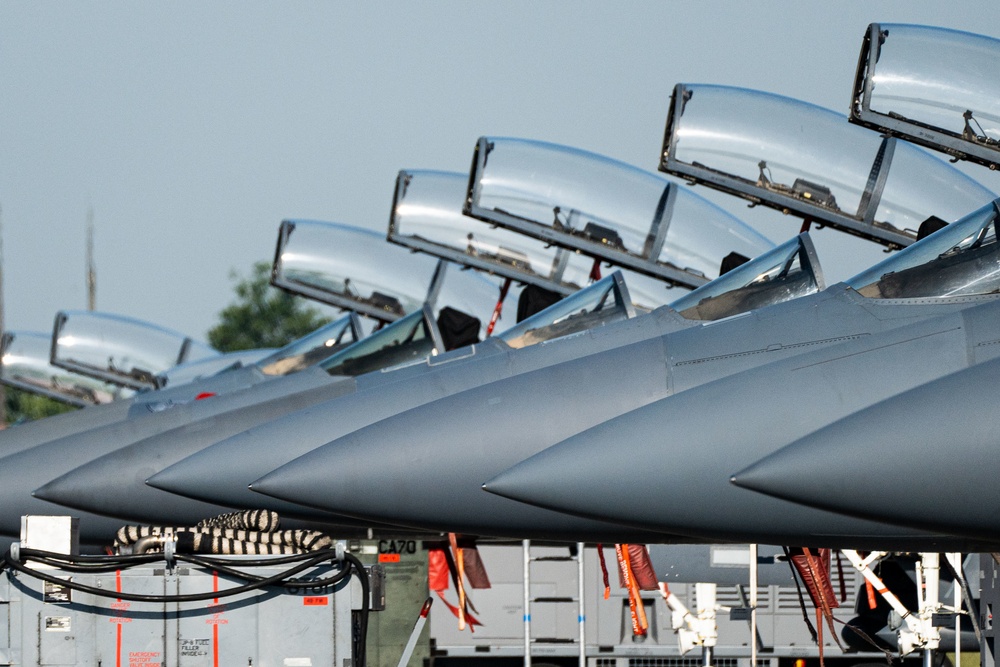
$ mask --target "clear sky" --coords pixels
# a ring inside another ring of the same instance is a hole
[[[737,85],[801,99],[845,113],[862,38],[869,22],[923,23],[999,36],[1000,3],[990,0],[953,5],[935,0],[867,2],[715,1],[550,2],[541,0],[406,2],[39,2],[0,0],[0,193],[7,328],[50,331],[56,310],[86,307],[84,247],[88,206],[94,208],[98,307],[202,336],[232,298],[231,270],[247,275],[256,260],[270,260],[281,218],[316,218],[385,230],[396,172],[401,168],[467,171],[476,138],[481,135],[517,136],[573,145],[655,171],[672,87],[679,82]],[[883,258],[880,247],[826,229],[813,235],[829,283],[844,278]],[[798,222],[699,187],[695,191],[742,217],[777,242],[794,235]],[[1000,193],[1000,176],[981,167],[961,167]]]

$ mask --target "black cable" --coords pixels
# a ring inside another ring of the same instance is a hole
[[[133,566],[162,560],[162,556],[158,554],[144,555],[142,560],[136,560],[128,562],[118,562],[110,561],[87,564],[76,563],[65,558],[55,558],[45,554],[49,552],[38,552],[34,550],[22,549],[21,553],[25,556],[25,560],[29,559],[34,561],[68,571],[79,573],[91,573],[110,572]]]
[[[20,554],[27,554],[33,559],[38,560],[42,558],[48,558],[54,561],[61,561],[80,565],[89,563],[96,565],[104,563],[134,563],[139,564],[162,558],[158,553],[148,554],[113,555],[101,554],[88,554],[72,555],[21,547]]]
[[[199,558],[215,567],[216,564],[221,565],[234,562],[232,557],[239,557],[239,563],[251,566],[268,566],[278,564],[285,564],[310,559],[319,553],[329,553],[335,557],[336,549],[331,548],[307,552],[284,555],[277,555],[258,558],[251,558],[234,554],[230,555],[190,554],[177,554],[178,558],[182,556],[189,559]]]
[[[347,552],[344,557],[352,566],[357,573],[362,589],[362,608],[359,615],[359,627],[357,636],[355,640],[355,653],[359,667],[366,667],[367,633],[370,609],[370,581],[366,567],[353,555]]]
[[[244,572],[221,561],[216,561],[186,554],[177,554],[177,560],[197,565],[203,568],[212,570],[249,581],[261,581],[263,577]],[[325,588],[334,586],[348,577],[352,571],[348,568],[342,568],[340,572],[323,579],[291,579],[276,584],[289,589]],[[270,565],[269,563],[263,562],[258,565]],[[247,564],[240,562],[240,566],[247,566]]]
[[[6,565],[15,570],[48,582],[98,596],[130,601],[159,603],[166,602],[196,602],[231,596],[275,585],[295,575],[330,559],[329,551],[320,552],[318,556],[270,577],[262,578],[254,582],[218,591],[195,594],[187,594],[167,596],[158,596],[109,591],[105,589],[88,586],[54,576],[43,571],[29,568],[13,558],[9,550],[4,557]],[[32,552],[35,550],[22,550],[22,552]],[[240,576],[245,579],[252,575]]]
[[[298,589],[311,588],[324,588],[341,582],[353,572],[358,576],[362,590],[362,607],[358,615],[356,632],[352,640],[352,648],[359,667],[365,667],[367,656],[367,633],[369,621],[371,585],[366,567],[353,555],[348,553],[343,554],[344,565],[339,572],[327,578],[308,580],[291,578],[295,575],[326,562],[338,560],[336,550],[328,549],[310,553],[264,559],[239,559],[242,566],[253,566],[298,563],[285,571],[270,577],[262,577],[241,571],[230,566],[231,560],[185,554],[175,554],[176,560],[245,580],[249,583],[219,591],[195,594],[154,596],[112,591],[85,585],[55,576],[47,572],[27,567],[8,551],[0,563],[0,572],[8,568],[45,581],[96,596],[130,601],[158,603],[169,602],[196,602],[216,599],[273,586]],[[55,566],[68,571],[83,572],[113,571],[162,559],[162,554],[150,554],[119,557],[105,556],[70,556],[32,549],[20,549],[19,556],[25,559]]]

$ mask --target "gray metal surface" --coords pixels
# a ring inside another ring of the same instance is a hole
[[[1000,534],[1000,494],[996,482],[996,448],[1000,425],[997,418],[995,389],[1000,372],[1000,360],[993,359],[916,387],[827,424],[734,475],[737,485],[796,502],[857,516],[871,516],[891,523],[991,540]],[[995,317],[973,323],[989,339],[970,350],[975,362],[996,346]],[[937,365],[936,361],[921,357],[920,366]]]
[[[544,342],[514,351],[497,339],[430,359],[424,367],[414,366],[357,378],[360,393],[307,409],[225,440],[151,478],[153,486],[193,497],[238,507],[264,505],[283,512],[295,511],[288,505],[248,492],[247,485],[267,472],[336,438],[387,417],[476,386],[557,365],[569,360],[660,336],[711,319],[736,313],[754,305],[779,302],[816,290],[822,283],[820,269],[807,237],[802,235],[682,298],[685,317],[666,307],[634,320],[613,322],[587,332],[548,341],[537,332],[531,337]],[[91,470],[90,479],[95,486],[113,470],[110,459],[102,472]],[[498,336],[504,340],[529,324],[529,320]],[[561,328],[572,324],[573,319],[560,312]],[[561,303],[537,315],[543,319],[550,310],[559,313]],[[119,460],[116,465],[132,465]]]
[[[35,438],[14,439],[1,449],[7,454],[3,459],[9,464],[0,467],[0,534],[16,535],[19,529],[19,517],[24,514],[63,514],[63,510],[30,495],[34,489],[57,476],[102,454],[143,438],[158,434],[198,418],[207,418],[250,403],[263,401],[318,387],[330,386],[335,382],[352,383],[350,379],[332,377],[317,368],[287,376],[279,377],[246,390],[179,405],[165,411],[147,414],[143,417],[113,422],[82,433],[75,433],[33,446],[28,443]],[[122,521],[81,514],[81,541],[106,543]],[[80,418],[92,410],[103,410],[105,406],[98,406],[79,413]],[[0,434],[0,443],[4,436],[18,429],[11,429]]]
[[[553,366],[597,350],[659,336],[665,331],[692,325],[665,307],[645,317],[607,325],[597,330],[514,351],[500,341],[487,341],[468,350],[455,352],[433,359],[428,365],[395,370],[378,377],[362,376],[357,379],[360,391],[249,430],[227,439],[155,476],[153,485],[187,495],[233,505],[262,504],[270,506],[271,499],[248,492],[247,485],[269,471],[338,437],[405,410],[499,379]],[[396,375],[401,376],[399,380],[387,383]],[[213,471],[225,471],[225,476]]]
[[[9,463],[32,470],[12,480],[0,498],[0,504],[11,516],[54,511],[34,504],[58,503],[75,509],[126,519],[172,523],[194,522],[220,512],[220,508],[165,493],[143,484],[143,479],[188,453],[270,419],[355,391],[354,380],[329,376],[320,368],[312,368],[237,392],[110,424],[104,428],[65,437],[11,457]],[[323,369],[330,364],[346,365],[341,358],[356,349],[379,343],[363,363],[372,370],[413,358],[408,342],[386,346],[385,340],[396,341],[395,329],[406,331],[420,321],[431,332],[434,349],[443,349],[429,306],[415,312],[320,363]],[[435,363],[411,366],[397,376],[374,372],[368,382],[391,382],[401,377],[428,372],[448,361],[443,354]],[[99,540],[107,525],[88,518],[82,524],[85,541]],[[99,457],[105,457],[79,473],[38,488],[80,465]],[[326,516],[318,517],[326,525],[357,527],[359,522],[348,519],[336,520]],[[603,282],[617,289],[617,278],[611,276]],[[458,359],[473,356],[459,351]],[[7,530],[0,518],[0,532]]]
[[[872,514],[856,519],[791,503],[733,486],[728,480],[733,473],[824,425],[897,393],[997,355],[997,333],[991,325],[1000,314],[1000,302],[994,302],[805,354],[705,384],[645,406],[576,435],[502,473],[485,485],[491,491],[557,510],[699,537],[706,540],[755,541],[791,545],[955,551],[996,544],[995,533],[984,540],[966,540],[932,533],[922,535],[871,520]],[[839,480],[841,458],[833,454],[822,462],[811,457],[813,481],[829,473]],[[601,480],[625,479],[629,488],[643,490],[639,495],[621,492]],[[866,432],[882,437],[886,431],[878,422],[869,419]],[[903,474],[899,480],[917,481]],[[847,464],[855,470],[865,464]]]
[[[165,522],[192,521],[218,511],[173,495],[164,498],[162,492],[141,483],[144,479],[197,450],[261,423],[350,391],[322,390],[288,400],[278,400],[200,421],[136,441],[121,437],[114,441],[120,446],[90,463],[34,491],[36,497],[77,509],[139,520]],[[361,384],[386,384],[444,369],[444,378],[430,384],[431,390],[441,394],[466,388],[495,377],[488,368],[478,373],[466,370],[466,364],[506,350],[507,354],[492,369],[499,373],[509,367],[510,348],[501,342],[491,341],[476,348],[437,356],[429,363],[410,366],[392,373],[376,373],[365,377]],[[580,306],[614,309],[620,319],[634,313],[625,287],[617,275],[612,275],[573,296],[569,301]],[[545,340],[544,330],[555,327],[551,335],[562,335],[606,321],[584,318],[577,324],[573,313],[563,313],[557,303],[551,316],[545,311],[519,325],[540,321],[534,335],[537,340]],[[232,460],[217,468],[199,469],[193,477],[201,480],[206,473],[216,478],[233,479]],[[433,395],[414,387],[412,383],[394,394],[406,401],[427,401]],[[379,414],[370,404],[351,414],[373,420]],[[249,461],[259,466],[259,457],[248,456],[245,450],[237,454],[234,461]],[[557,354],[533,357],[549,364],[565,358]],[[301,515],[285,503],[273,507],[284,514]],[[234,485],[244,497],[246,482],[259,476],[253,475]],[[587,294],[593,292],[599,297],[597,306],[589,305]],[[380,336],[390,334],[386,328],[360,344],[365,345]],[[382,402],[387,409],[402,409],[399,402]],[[256,496],[240,506],[259,506],[260,498]],[[272,448],[269,443],[268,448],[290,458],[286,448]],[[201,497],[220,485],[213,482],[207,485]],[[325,429],[331,428],[330,414],[321,420]],[[300,438],[291,438],[293,448],[304,441]],[[327,514],[316,517],[312,517],[330,522]],[[558,315],[561,323],[548,321]],[[58,448],[59,443],[50,443],[47,447]],[[402,319],[391,326],[403,326]],[[290,418],[298,430],[297,418]]]
[[[675,393],[682,396],[700,384],[772,362],[899,328],[901,333],[920,319],[964,309],[995,297],[949,300],[937,304],[870,301],[840,284],[817,297],[807,297],[731,319],[679,331],[479,387],[391,417],[343,437],[278,469],[253,485],[253,490],[344,514],[449,531],[521,537],[529,527],[538,531],[561,529],[564,517],[482,493],[478,486],[510,466],[585,429]],[[664,439],[674,447],[686,447],[683,439],[674,437],[671,423],[656,420],[634,440],[635,452],[619,459],[616,468],[606,468],[607,458],[618,458],[623,432],[607,427],[594,437],[590,451],[602,458],[584,483],[569,475],[590,459],[578,454],[548,470],[549,487],[583,501],[607,494],[623,504],[659,508],[669,515],[674,503],[652,502],[646,494],[664,486],[658,475],[662,467],[686,477],[684,465],[650,466],[647,459],[650,444]],[[689,409],[688,421],[726,425],[717,415],[720,407]],[[635,484],[631,475],[648,476],[644,484]],[[689,480],[696,484],[705,478],[692,474]],[[766,412],[753,412],[757,419],[766,420]],[[730,469],[721,482],[727,487]],[[630,473],[622,475],[623,461]]]
[[[528,537],[550,530],[560,531],[558,539],[576,541],[596,538],[570,532],[561,515],[482,494],[479,487],[509,467],[579,433],[644,406],[653,415],[664,398],[749,369],[852,341],[863,348],[866,338],[899,328],[903,337],[914,323],[998,300],[995,267],[997,206],[993,202],[850,280],[824,292],[622,346],[474,388],[395,415],[340,438],[289,463],[251,484],[252,491],[354,517],[444,531],[510,537]],[[609,484],[602,471],[624,435],[607,424],[583,436],[596,456],[584,483],[572,478],[582,463],[573,449],[534,480],[547,507],[562,507],[561,502],[586,504],[599,491],[610,499],[603,506],[643,514],[632,484]],[[645,447],[667,426],[661,421],[649,419],[627,436],[635,449],[625,465],[639,470],[658,491],[657,466],[645,465]],[[876,537],[883,527],[872,524],[838,530],[851,537]],[[704,422],[725,406],[692,407],[686,419]],[[741,534],[718,539],[782,543],[785,539],[761,539]],[[653,510],[670,514],[671,503],[656,503]],[[680,448],[685,444],[668,437],[669,447]],[[630,521],[644,528],[658,524]],[[612,424],[629,423],[627,415]],[[705,535],[687,526],[692,535]],[[661,527],[668,534],[678,530]]]

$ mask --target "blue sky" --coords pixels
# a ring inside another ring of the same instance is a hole
[[[37,3],[0,0],[0,204],[2,208],[6,327],[49,331],[56,310],[86,307],[84,248],[88,206],[94,209],[99,309],[144,319],[201,337],[232,298],[231,270],[247,274],[254,261],[271,259],[279,222],[288,216],[322,219],[385,230],[396,172],[402,168],[466,171],[478,135],[518,136],[574,145],[655,171],[671,88],[678,82],[736,85],[779,93],[845,112],[864,29],[872,21],[938,25],[988,34],[1000,18],[996,2],[963,2],[961,11],[935,0],[862,3],[776,2],[373,2],[65,2]],[[881,248],[825,229],[814,236],[829,283],[847,277],[882,258]],[[797,232],[798,223],[699,187],[696,191],[752,223],[777,242]],[[1000,176],[979,167],[961,167],[998,192]]]

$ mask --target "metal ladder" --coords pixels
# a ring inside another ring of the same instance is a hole
[[[524,667],[532,667],[531,603],[577,603],[578,636],[576,640],[567,640],[571,643],[577,643],[579,648],[578,667],[586,667],[586,645],[584,591],[584,543],[576,543],[574,556],[572,546],[568,556],[531,557],[531,540],[523,540],[523,583]],[[577,597],[543,597],[533,598],[531,594],[531,563],[542,561],[577,561]]]

